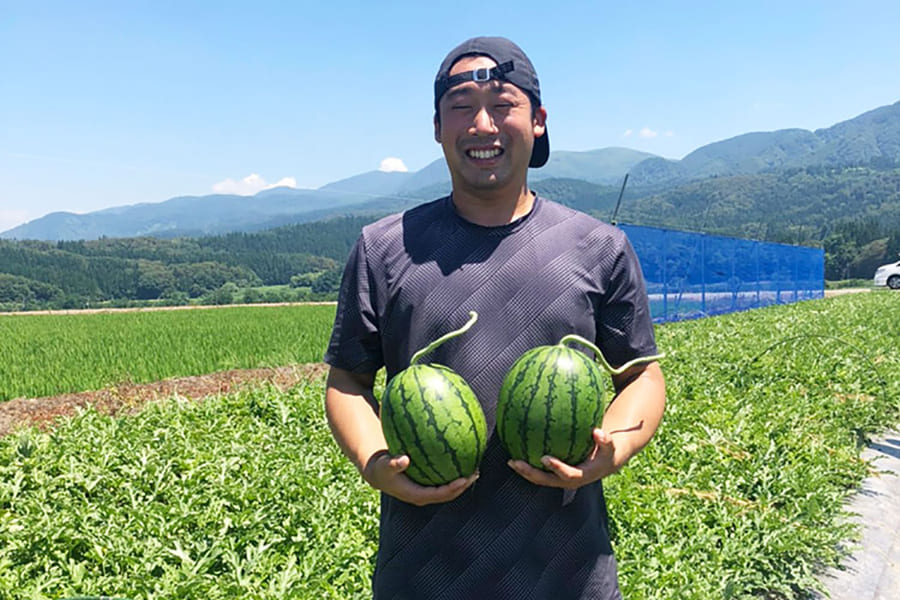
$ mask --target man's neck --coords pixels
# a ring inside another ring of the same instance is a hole
[[[532,209],[534,202],[534,195],[528,188],[526,183],[521,188],[512,192],[504,190],[489,191],[479,190],[474,193],[454,186],[452,198],[457,213],[466,220],[475,224],[489,227],[506,225],[528,214]]]

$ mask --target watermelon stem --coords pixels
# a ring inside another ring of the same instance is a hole
[[[421,357],[429,353],[447,341],[464,333],[476,322],[478,317],[477,312],[471,310],[469,314],[470,318],[469,321],[462,327],[454,331],[448,333],[434,341],[424,348],[414,353],[410,361],[410,366],[416,364]]]
[[[586,346],[593,351],[597,360],[607,373],[611,375],[618,375],[624,372],[631,367],[637,364],[648,363],[662,358],[666,355],[664,353],[643,357],[639,357],[628,362],[617,368],[613,368],[606,360],[601,351],[595,344],[584,338],[575,334],[570,334],[565,336],[559,341],[558,345],[562,346],[569,342],[576,342]]]

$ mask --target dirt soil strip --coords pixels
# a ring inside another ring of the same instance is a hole
[[[146,312],[184,310],[196,310],[229,308],[262,307],[301,306],[311,305],[315,306],[324,305],[337,305],[336,301],[310,301],[304,302],[262,303],[255,303],[216,305],[187,305],[113,308],[95,308],[22,311],[0,312],[0,316],[47,315],[88,314],[111,313]]]
[[[0,403],[0,436],[6,435],[21,427],[36,426],[45,429],[60,417],[73,415],[81,408],[92,406],[99,412],[110,415],[133,414],[139,411],[143,405],[150,401],[175,396],[198,400],[208,396],[236,391],[241,388],[265,382],[272,384],[281,389],[287,389],[301,382],[323,379],[327,371],[327,365],[320,363],[271,368],[232,370],[205,375],[173,378],[146,384],[123,384],[96,391],[80,392],[40,398],[19,398]]]

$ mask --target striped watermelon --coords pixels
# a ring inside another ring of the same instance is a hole
[[[511,367],[502,384],[497,406],[497,431],[502,444],[513,459],[524,460],[534,467],[544,469],[540,459],[546,455],[555,457],[570,465],[577,465],[586,459],[594,447],[592,432],[601,422],[605,401],[604,380],[606,376],[596,363],[583,353],[566,346],[567,342],[574,341],[591,348],[603,369],[610,374],[619,374],[636,364],[654,361],[663,356],[659,355],[637,358],[616,369],[611,368],[599,349],[593,343],[576,335],[566,335],[556,346],[541,346],[525,352]]]
[[[468,477],[477,469],[486,448],[486,421],[480,405],[473,391],[457,373],[441,365],[413,365],[390,380],[383,395],[381,416],[383,432],[391,455],[407,454],[411,462],[405,473],[414,481],[423,485],[442,485],[460,477]]]
[[[486,421],[480,404],[474,393],[461,376],[443,365],[416,365],[420,358],[444,342],[465,332],[477,319],[477,313],[471,312],[469,321],[460,329],[447,334],[413,355],[408,368],[394,376],[387,384],[381,402],[381,423],[389,453],[393,456],[406,454],[411,460],[405,474],[420,485],[442,485],[460,477],[467,477],[476,471],[486,448]]]
[[[604,402],[604,375],[595,363],[583,353],[562,345],[537,347],[526,352],[513,365],[503,381],[497,405],[497,432],[502,443],[512,458],[526,461],[536,468],[544,468],[540,459],[546,455],[553,456],[568,464],[580,464],[594,447],[592,431],[601,421]]]

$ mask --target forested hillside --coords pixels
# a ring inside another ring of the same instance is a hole
[[[342,265],[362,226],[385,214],[400,210],[419,201],[394,197],[368,204],[347,216],[274,228],[265,231],[192,238],[109,238],[87,241],[0,241],[0,310],[15,310],[52,307],[67,307],[140,301],[225,303],[235,301],[253,302],[334,298]],[[900,250],[900,167],[881,163],[869,166],[796,168],[759,174],[709,178],[675,187],[625,187],[617,222],[821,247],[826,251],[826,279],[870,278],[878,265],[894,260]],[[621,189],[619,185],[601,185],[577,179],[548,179],[534,182],[532,187],[540,194],[607,221],[611,221]],[[446,192],[445,184],[437,184],[425,191],[432,198]]]
[[[372,219],[368,217],[343,217],[320,223],[295,225],[253,234],[241,233],[201,238],[160,239],[156,238],[115,238],[76,242],[0,241],[0,308],[7,310],[77,307],[111,301],[164,299],[172,303],[182,303],[193,299],[208,303],[223,303],[234,300],[234,292],[239,288],[294,284],[295,293],[275,292],[251,294],[251,301],[272,301],[314,299],[333,296],[343,262],[363,225]]]

